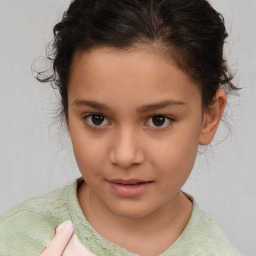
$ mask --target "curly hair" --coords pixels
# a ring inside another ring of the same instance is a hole
[[[61,112],[67,119],[68,101],[67,90],[73,56],[76,51],[87,51],[94,48],[106,46],[122,49],[129,49],[141,45],[156,45],[184,71],[199,87],[202,93],[202,103],[204,108],[208,108],[212,103],[217,90],[221,87],[227,93],[234,93],[239,89],[232,82],[233,77],[228,68],[223,52],[224,43],[228,35],[225,28],[223,16],[219,13],[205,0],[106,0],[73,0],[59,23],[56,24],[53,30],[55,39],[50,43],[48,58],[53,66],[52,73],[47,75],[43,72],[37,72],[37,79],[41,82],[50,82],[54,88],[58,88],[61,96]]]

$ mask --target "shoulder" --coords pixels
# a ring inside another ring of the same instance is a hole
[[[194,236],[192,237],[196,237],[195,242],[197,248],[195,251],[196,253],[192,256],[202,255],[213,256],[217,255],[222,256],[242,256],[242,254],[238,252],[235,248],[230,242],[224,233],[214,219],[209,215],[200,209],[196,202],[194,202],[194,208],[192,218],[193,216],[193,224],[192,222],[193,229],[192,231]]]
[[[69,214],[66,199],[67,194],[73,185],[73,183],[66,187],[57,189],[45,195],[37,197],[34,197],[8,210],[0,216],[0,256],[15,255],[20,255],[22,250],[22,255],[38,255],[49,243],[55,235],[55,228],[61,223],[69,218]]]

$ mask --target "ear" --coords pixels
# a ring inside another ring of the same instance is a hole
[[[207,109],[205,110],[203,119],[202,128],[199,140],[199,144],[202,145],[208,145],[212,140],[213,139],[216,132],[222,116],[227,102],[226,95],[224,91],[225,90],[219,89],[216,94],[215,97],[213,104]]]

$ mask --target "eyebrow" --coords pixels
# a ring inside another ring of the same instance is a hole
[[[142,106],[137,109],[136,110],[137,113],[143,113],[148,112],[153,110],[162,109],[171,106],[179,106],[186,105],[186,103],[179,101],[167,99],[168,100],[166,100],[159,102]],[[98,110],[104,110],[108,111],[113,112],[108,106],[104,104],[99,102],[86,100],[82,99],[76,99],[72,104],[72,105],[79,106],[88,106]]]

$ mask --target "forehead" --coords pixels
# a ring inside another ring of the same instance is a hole
[[[129,105],[138,104],[143,101],[147,103],[160,100],[164,98],[179,101],[184,101],[191,104],[195,101],[201,101],[201,94],[198,88],[181,69],[178,68],[172,60],[168,60],[161,55],[152,48],[138,48],[127,50],[122,50],[114,48],[103,47],[94,49],[90,51],[82,52],[77,52],[74,56],[70,74],[70,78],[68,88],[68,96],[70,100],[75,100],[78,98],[84,98],[92,100],[97,100],[114,106],[116,102],[117,105],[124,104]]]

